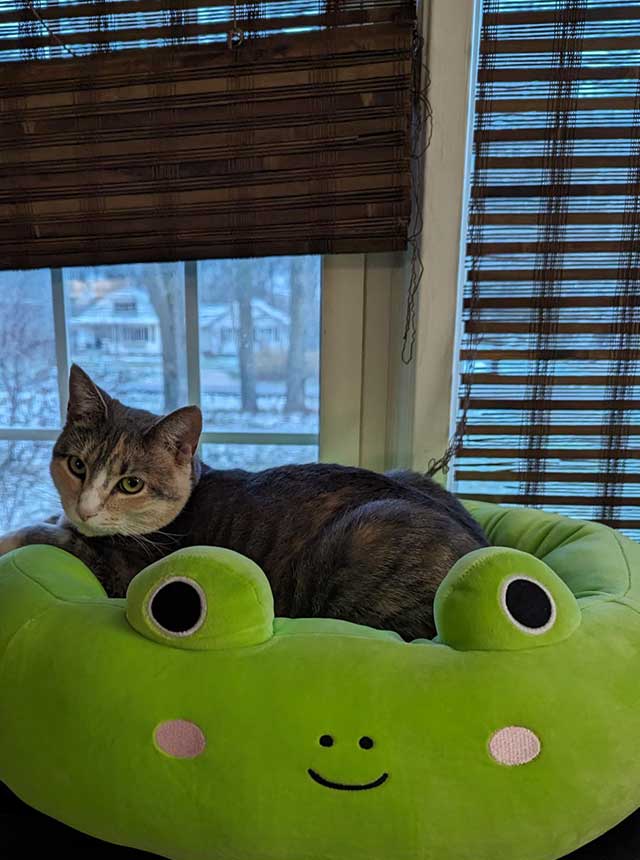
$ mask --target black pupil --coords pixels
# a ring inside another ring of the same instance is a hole
[[[187,582],[179,581],[174,581],[160,588],[151,601],[150,612],[155,621],[165,630],[175,633],[184,633],[190,630],[197,624],[201,617],[203,609],[200,595],[196,588]]]
[[[359,744],[362,749],[371,749],[374,745],[374,741],[369,737],[365,736],[360,739]]]
[[[519,623],[525,627],[532,629],[538,629],[545,626],[551,619],[553,612],[552,603],[547,593],[537,583],[524,579],[514,579],[507,587],[505,598],[505,602],[510,615]]]
[[[320,745],[324,747],[330,747],[334,744],[333,738],[329,735],[322,735],[319,741]]]

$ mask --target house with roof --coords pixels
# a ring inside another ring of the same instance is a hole
[[[240,331],[239,307],[237,302],[223,303],[200,306],[200,341],[201,349],[205,355],[214,355],[233,356],[237,355]],[[254,351],[287,352],[289,347],[289,331],[290,323],[289,316],[261,299],[253,298],[251,302]]]
[[[162,354],[162,341],[159,320],[146,289],[126,286],[99,296],[83,306],[72,307],[69,323],[72,350],[75,354],[89,350],[109,355],[152,356]],[[200,340],[202,352],[206,355],[237,356],[240,329],[239,309],[236,302],[200,305]],[[263,300],[255,298],[251,300],[254,351],[287,352],[289,344],[289,317]]]
[[[75,352],[91,350],[109,355],[161,355],[162,347],[159,320],[146,290],[128,287],[106,293],[83,307],[73,308],[69,321],[71,348]]]

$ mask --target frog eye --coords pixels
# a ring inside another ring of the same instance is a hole
[[[503,582],[501,590],[501,605],[508,619],[520,630],[531,635],[539,635],[551,629],[557,617],[557,612],[554,599],[550,591],[541,583],[527,576],[521,575],[514,575]]]
[[[161,582],[151,594],[148,603],[148,613],[151,620],[164,632],[170,635],[181,637],[189,636],[197,631],[202,625],[206,617],[207,603],[204,591],[197,582],[186,577],[174,577]]]
[[[439,641],[459,650],[520,650],[550,644],[567,638],[580,625],[581,613],[577,600],[569,588],[549,566],[531,554],[506,547],[489,547],[473,551],[459,560],[451,569],[439,587],[434,604],[434,612]]]
[[[147,567],[132,580],[127,591],[126,618],[136,631],[150,640],[177,648],[196,650],[209,650],[257,645],[267,641],[273,634],[273,598],[269,584],[263,572],[253,561],[231,550],[212,547],[192,547],[179,550]]]

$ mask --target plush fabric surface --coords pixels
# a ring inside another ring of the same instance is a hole
[[[0,559],[0,777],[17,795],[37,809],[96,837],[180,860],[389,860],[420,857],[436,860],[555,860],[611,828],[640,805],[640,692],[636,677],[640,662],[639,547],[609,529],[536,512],[469,503],[495,545],[462,558],[441,586],[437,602],[438,642],[402,643],[395,635],[336,621],[274,619],[267,581],[253,563],[228,551],[198,548],[180,551],[139,574],[125,601],[108,600],[89,571],[65,552],[47,547],[29,547]],[[508,583],[538,590],[542,615],[534,629],[510,617]],[[194,586],[174,624],[164,605],[160,628],[152,610],[163,587],[180,581]]]

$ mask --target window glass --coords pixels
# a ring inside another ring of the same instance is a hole
[[[319,257],[278,257],[258,259],[206,261],[198,264],[202,405],[206,429],[216,431],[265,431],[283,433],[317,433],[319,424],[319,363],[321,268]]]
[[[56,491],[50,478],[48,465],[51,456],[52,442],[0,441],[0,534],[62,512]]]
[[[249,471],[257,471],[293,463],[308,463],[318,461],[318,449],[316,445],[275,445],[225,444],[209,444],[202,445],[202,460],[214,469],[245,469]]]
[[[0,271],[0,427],[25,428],[56,427],[60,421],[50,275],[48,270],[27,271]]]
[[[142,264],[137,265],[65,269],[64,274],[70,356],[108,393],[129,405],[160,413],[170,411],[187,403],[183,264]]]

